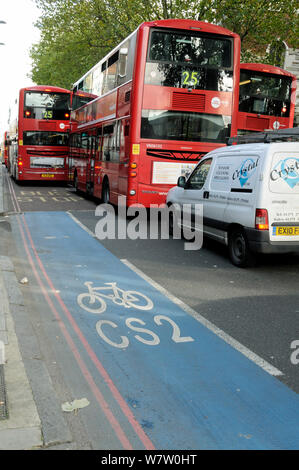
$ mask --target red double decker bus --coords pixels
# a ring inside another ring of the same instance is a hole
[[[200,158],[212,149],[225,145],[226,137],[236,134],[237,128],[236,120],[238,111],[240,40],[238,35],[221,27],[199,21],[170,19],[143,23],[128,37],[74,84],[73,93],[85,92],[99,97],[84,106],[72,111],[70,144],[69,175],[76,188],[100,198],[104,201],[116,204],[120,195],[127,196],[127,205],[143,205],[147,207],[151,204],[165,202],[167,192],[177,181],[178,177],[191,171]]]
[[[69,148],[70,113],[72,91],[61,88],[50,86],[31,86],[20,90],[19,97],[15,102],[10,116],[9,141],[9,173],[17,180],[48,180],[67,181],[67,160]]]
[[[293,128],[295,106],[297,77],[294,75],[278,67],[259,63],[245,63],[240,65],[240,79],[239,102],[238,125],[238,134],[240,135],[252,132],[262,131],[271,129],[277,130],[281,128]]]

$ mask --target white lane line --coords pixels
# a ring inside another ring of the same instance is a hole
[[[94,238],[96,238],[96,235],[87,227],[76,218],[71,212],[67,211],[67,213],[77,224],[91,236]]]
[[[159,291],[165,296],[169,298],[172,302],[176,304],[207,328],[231,346],[272,376],[280,376],[284,375],[282,372],[260,357],[243,345],[219,328],[172,294],[159,284],[148,276],[126,259],[120,259],[124,264]]]

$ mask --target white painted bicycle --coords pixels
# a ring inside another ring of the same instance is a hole
[[[77,295],[77,301],[80,307],[91,313],[100,314],[106,311],[107,305],[104,298],[112,301],[116,304],[128,308],[135,308],[141,310],[151,310],[153,307],[153,301],[140,292],[128,290],[128,292],[117,287],[117,282],[105,283],[105,286],[99,287],[93,287],[93,282],[85,282],[84,285],[88,287],[88,292]],[[109,294],[105,294],[109,290],[113,292]]]

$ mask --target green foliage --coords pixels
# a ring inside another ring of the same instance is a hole
[[[281,42],[286,40],[289,46],[299,48],[298,0],[227,0],[34,0],[42,13],[37,25],[41,32],[40,42],[32,46],[31,57],[33,61],[32,80],[39,84],[55,85],[68,88],[81,76],[101,59],[105,54],[133,31],[144,21],[171,18],[190,18],[219,24],[239,34],[242,42],[242,60],[274,63],[274,59],[267,51],[267,46],[278,38]]]

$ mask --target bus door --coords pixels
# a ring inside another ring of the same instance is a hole
[[[118,191],[120,195],[127,195],[128,185],[129,160],[130,145],[129,144],[129,120],[125,121],[124,120],[121,122],[119,122],[120,127],[119,130],[119,141],[120,159],[119,176],[118,187]]]

